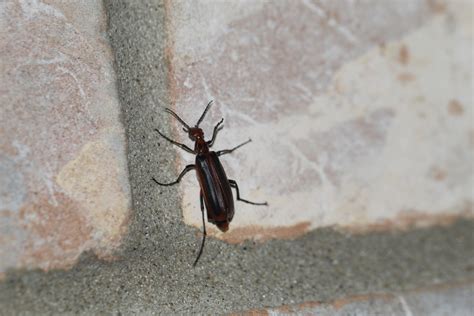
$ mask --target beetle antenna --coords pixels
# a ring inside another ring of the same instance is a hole
[[[213,102],[213,100],[211,100],[207,105],[203,113],[196,124],[195,127],[199,127],[200,122],[201,123],[209,109]]]
[[[207,235],[205,223],[204,213],[203,196],[201,191],[200,200],[201,207],[203,226],[203,237],[200,249],[198,254],[193,264],[193,266],[194,268],[197,264],[202,254],[205,243],[206,237]]]
[[[169,108],[165,108],[165,111],[170,114],[176,119],[184,126],[185,126],[185,132],[188,132],[190,128],[188,124],[187,124],[174,112],[170,109]]]

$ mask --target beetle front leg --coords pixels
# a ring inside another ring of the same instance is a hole
[[[236,189],[237,200],[250,204],[255,205],[268,205],[268,203],[267,202],[259,203],[249,201],[241,198],[240,195],[238,186],[235,180],[228,179],[230,186]]]
[[[158,129],[155,129],[156,133],[157,131],[160,136],[161,136],[171,143],[190,153],[192,154],[196,154],[195,151],[191,149],[187,146],[183,144],[177,142],[169,138],[165,135],[161,133]]]
[[[193,169],[195,169],[195,165],[187,165],[183,170],[175,181],[170,183],[162,183],[158,182],[155,178],[152,178],[153,181],[159,185],[164,186],[171,186],[176,184],[179,183],[183,176],[188,172]]]
[[[224,119],[222,118],[220,122],[214,127],[213,134],[211,140],[207,142],[208,146],[211,147],[214,143],[214,142],[219,131],[223,128],[221,124],[223,123]]]
[[[203,228],[203,237],[200,249],[197,257],[196,258],[194,264],[193,262],[193,267],[195,267],[200,258],[200,257],[202,254],[205,242],[206,237],[207,235],[205,223],[204,211],[203,194],[201,190],[200,192],[200,205],[202,214]]]
[[[231,153],[237,149],[249,143],[250,141],[251,143],[251,139],[250,139],[245,142],[231,149],[224,150],[218,151],[216,152],[217,156],[221,156],[222,155]]]

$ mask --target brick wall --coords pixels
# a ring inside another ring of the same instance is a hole
[[[80,1],[76,2],[11,0],[0,4],[0,308],[7,313],[230,313],[257,314],[351,313],[436,314],[448,310],[467,315],[473,308],[470,296],[474,278],[473,200],[472,49],[472,3],[468,1],[234,1]],[[192,171],[177,187],[159,187],[150,178],[172,182],[183,167],[192,162],[194,157],[169,145],[154,129],[192,146],[178,122],[164,112],[164,106],[174,109],[190,124],[194,124],[210,99],[215,101],[202,126],[207,136],[222,117],[225,121],[214,147],[226,150],[252,137],[251,143],[221,158],[229,178],[237,180],[242,198],[270,202],[267,208],[236,202],[236,213],[226,234],[207,224],[209,237],[198,267],[191,267],[201,241],[201,218],[197,180]]]

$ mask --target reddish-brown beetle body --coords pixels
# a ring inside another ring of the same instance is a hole
[[[208,149],[212,146],[216,138],[217,134],[222,128],[223,119],[215,126],[212,137],[210,141],[205,141],[203,132],[199,125],[205,116],[213,101],[210,101],[200,118],[194,127],[188,126],[176,113],[169,109],[165,110],[176,118],[184,127],[184,131],[187,132],[190,139],[195,142],[194,151],[185,145],[172,140],[157,130],[160,135],[173,144],[188,152],[196,155],[195,164],[186,166],[175,181],[170,183],[160,183],[155,178],[151,178],[158,184],[164,186],[169,186],[179,183],[182,177],[190,170],[195,169],[200,187],[200,200],[203,223],[203,238],[200,250],[194,264],[196,265],[202,253],[205,241],[206,231],[204,216],[204,203],[206,208],[208,221],[216,225],[221,231],[225,232],[229,229],[229,225],[234,215],[234,202],[231,188],[236,189],[237,200],[250,204],[257,205],[268,205],[267,202],[261,203],[256,203],[240,198],[239,189],[237,184],[234,180],[228,179],[223,167],[219,160],[219,156],[230,153],[251,141],[251,139],[231,149],[214,152]]]
[[[229,229],[229,225],[234,215],[234,204],[233,197],[229,181],[216,153],[214,152],[211,152],[197,155],[195,160],[196,170],[206,208],[208,221],[216,225],[221,231],[225,232]]]

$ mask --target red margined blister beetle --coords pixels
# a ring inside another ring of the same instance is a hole
[[[194,150],[183,144],[177,142],[169,138],[163,134],[157,129],[155,129],[161,136],[171,143],[192,154],[196,155],[195,164],[186,166],[174,182],[166,183],[159,182],[154,178],[152,178],[155,183],[162,186],[169,186],[178,184],[185,174],[191,170],[195,169],[200,187],[200,205],[202,214],[203,226],[203,238],[199,252],[192,266],[196,265],[203,251],[206,237],[206,231],[204,213],[204,205],[206,206],[208,222],[215,224],[221,231],[225,232],[229,229],[229,225],[234,215],[234,207],[233,196],[231,188],[235,188],[237,200],[254,205],[268,205],[268,202],[258,203],[252,202],[241,198],[236,181],[227,178],[225,171],[219,160],[220,156],[231,153],[251,141],[251,139],[231,149],[216,151],[210,151],[218,133],[223,127],[223,118],[214,128],[211,140],[205,142],[203,130],[199,126],[213,102],[210,101],[194,127],[191,127],[174,112],[170,109],[166,108],[165,110],[180,122],[184,126],[183,130],[188,133],[189,138],[194,142]]]

